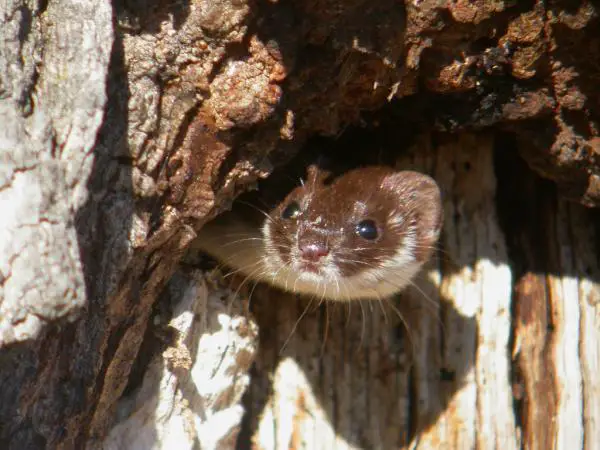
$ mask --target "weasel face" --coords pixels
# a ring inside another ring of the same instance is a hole
[[[442,213],[439,189],[430,177],[414,172],[398,172],[382,167],[367,167],[352,171],[336,179],[330,184],[325,183],[325,177],[314,169],[306,184],[293,190],[280,205],[272,211],[262,228],[265,251],[264,261],[267,272],[265,279],[285,289],[326,298],[345,300],[357,298],[376,298],[391,295],[405,286],[429,257],[440,232]]]

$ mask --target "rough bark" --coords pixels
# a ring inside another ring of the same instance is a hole
[[[45,325],[79,313],[86,300],[85,289],[74,221],[75,215],[86,200],[86,184],[92,168],[92,147],[101,122],[106,98],[104,85],[110,48],[102,47],[102,43],[113,41],[110,7],[106,2],[97,4],[48,4],[44,10],[38,2],[10,1],[3,5],[0,39],[0,56],[1,192],[0,201],[4,215],[0,232],[1,257],[0,276],[2,280],[0,312],[0,345],[4,346],[30,339],[36,339]]]
[[[397,1],[328,0],[284,2],[226,0],[50,2],[10,1],[0,4],[0,198],[4,214],[0,230],[0,448],[168,448],[176,438],[181,448],[232,448],[239,437],[239,446],[321,448],[596,448],[600,439],[599,333],[598,212],[582,207],[600,204],[600,90],[600,20],[597,2]],[[218,283],[179,265],[196,229],[317,135],[329,136],[319,144],[350,154],[376,151],[432,174],[446,192],[442,250],[422,277],[395,302],[318,307],[259,286],[252,294],[251,310],[260,334],[256,337],[252,318],[239,304],[250,292],[234,289],[234,306],[220,300]],[[243,417],[240,396],[248,385]]]

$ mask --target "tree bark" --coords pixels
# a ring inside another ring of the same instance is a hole
[[[9,0],[0,5],[0,202],[4,212],[0,233],[0,448],[141,448],[359,448],[596,449],[600,444],[599,221],[600,187],[600,66],[600,9],[591,1],[512,2],[319,0],[294,3],[234,0],[36,2]],[[319,305],[263,287],[236,286],[184,258],[197,229],[309,143],[348,157],[377,152],[401,166],[431,173],[444,192],[445,225],[437,254],[411,287],[394,300]]]

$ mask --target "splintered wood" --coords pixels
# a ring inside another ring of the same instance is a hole
[[[548,197],[546,191],[531,189],[526,199],[540,224],[517,224],[515,237],[521,244],[527,265],[535,269],[522,275],[516,284],[515,333],[515,382],[520,385],[523,406],[521,417],[525,447],[530,449],[563,448],[597,449],[600,445],[600,380],[597,375],[600,367],[599,307],[600,303],[597,221],[598,215],[581,207]],[[537,249],[532,247],[529,237],[538,232]]]
[[[241,398],[250,381],[248,372],[256,351],[257,335],[256,325],[250,320],[243,304],[234,300],[231,291],[221,290],[214,282],[210,288],[201,272],[193,271],[187,274],[179,272],[170,280],[163,298],[164,303],[172,309],[172,319],[162,327],[176,336],[161,354],[155,354],[143,376],[140,386],[122,398],[119,405],[117,422],[106,439],[99,445],[89,445],[88,448],[140,450],[190,450],[198,448],[218,450],[235,447],[243,416]]]
[[[493,137],[467,134],[432,144],[428,135],[421,138],[398,166],[429,172],[439,183],[444,195],[445,224],[438,254],[409,288],[392,300],[335,304],[306,300],[259,286],[252,295],[252,309],[260,329],[260,349],[246,403],[247,419],[244,430],[249,442],[241,445],[259,449],[353,449],[498,449],[599,448],[600,394],[598,372],[600,363],[598,261],[595,230],[585,208],[560,202],[547,209],[544,245],[554,248],[550,272],[541,272],[526,258],[527,246],[516,245],[519,264],[515,264],[499,219]],[[532,237],[524,232],[520,240]]]

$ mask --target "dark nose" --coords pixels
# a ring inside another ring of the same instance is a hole
[[[301,257],[305,260],[312,262],[316,262],[323,257],[328,255],[329,249],[325,245],[316,243],[306,243],[299,246]]]

